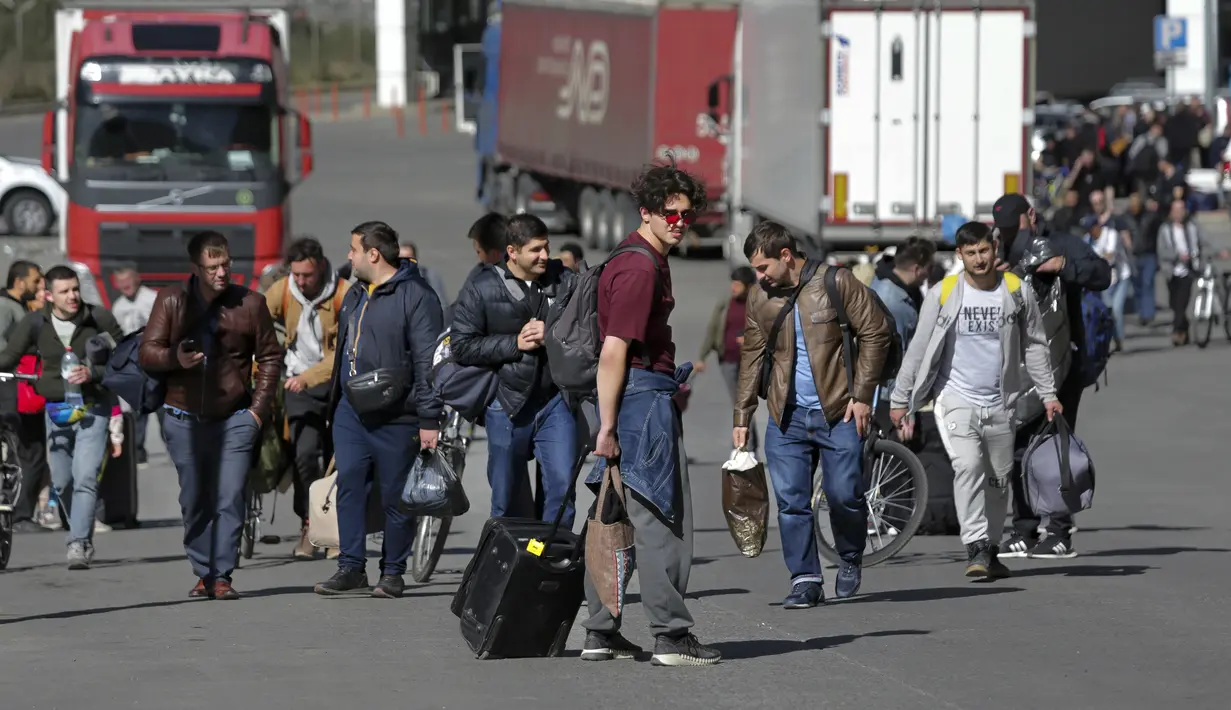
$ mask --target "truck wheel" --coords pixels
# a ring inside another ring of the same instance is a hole
[[[597,206],[597,241],[600,249],[607,251],[613,249],[618,240],[615,229],[619,225],[615,224],[618,219],[614,195],[609,191],[603,191],[598,194]]]
[[[11,193],[4,203],[3,214],[9,232],[17,236],[41,236],[47,234],[54,218],[50,203],[42,193],[29,189],[20,189]]]
[[[614,210],[611,221],[612,249],[631,232],[639,227],[639,214],[630,195],[622,192],[615,194],[614,203]]]
[[[598,249],[598,226],[597,222],[599,217],[598,202],[598,195],[595,189],[591,187],[585,187],[581,192],[578,203],[579,236],[587,248]]]

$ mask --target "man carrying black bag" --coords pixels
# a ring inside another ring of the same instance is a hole
[[[339,316],[339,356],[335,357],[330,403],[333,452],[338,473],[337,506],[341,553],[336,574],[314,587],[317,595],[343,594],[367,589],[365,544],[367,499],[373,482],[379,482],[385,519],[380,578],[371,596],[395,599],[403,595],[405,565],[412,548],[416,520],[402,509],[400,499],[412,464],[421,449],[436,448],[442,407],[433,394],[430,380],[432,360],[443,319],[438,296],[419,275],[415,262],[399,259],[398,234],[384,222],[366,222],[352,229],[350,259],[358,283],[345,296]]]

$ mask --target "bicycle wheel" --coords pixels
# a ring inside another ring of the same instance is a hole
[[[892,557],[906,545],[917,531],[925,512],[928,496],[927,476],[922,463],[905,445],[885,439],[877,439],[864,465],[865,495],[868,512],[868,533],[862,563],[864,567],[876,565]],[[827,504],[822,486],[823,470],[815,479],[812,503],[814,526],[820,555],[830,562],[837,565],[841,560],[833,545]]]
[[[0,570],[6,569],[10,558],[12,546],[13,533],[12,528],[12,512],[0,512]]]
[[[241,554],[246,559],[253,558],[255,543],[258,536],[259,517],[256,512],[258,494],[251,490],[246,497],[245,518],[241,538]]]
[[[1211,289],[1203,287],[1198,289],[1194,299],[1194,316],[1190,328],[1195,344],[1200,348],[1208,347],[1212,334],[1214,314],[1213,294]]]
[[[451,523],[451,517],[438,518],[431,516],[421,516],[412,550],[411,573],[415,582],[424,583],[429,581],[443,552]]]

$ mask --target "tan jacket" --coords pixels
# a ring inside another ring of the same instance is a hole
[[[334,296],[318,305],[318,315],[324,335],[322,346],[325,358],[301,374],[308,388],[329,382],[332,376],[338,331],[337,311],[350,285],[349,281],[339,279]],[[283,325],[286,331],[285,348],[291,349],[297,336],[297,329],[302,311],[302,305],[288,290],[288,277],[283,277],[272,284],[265,294],[267,305],[274,322]]]
[[[824,284],[824,275],[830,266],[822,266],[803,288],[797,302],[813,375],[827,420],[843,417],[851,398],[870,405],[878,384],[877,380],[891,341],[891,326],[868,289],[846,268],[838,272],[837,286],[859,345],[858,358],[854,367],[854,394],[849,391],[837,311],[830,303]],[[757,406],[757,382],[763,357],[766,338],[786,300],[784,293],[771,298],[763,287],[757,287],[750,293],[733,426],[748,427]],[[788,315],[781,329],[776,345],[767,402],[775,424],[782,425],[781,415],[794,389],[795,335],[794,318]]]

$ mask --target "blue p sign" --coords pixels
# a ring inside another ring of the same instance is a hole
[[[1186,50],[1187,46],[1187,18],[1163,16],[1155,16],[1154,30],[1155,52],[1174,52]]]

